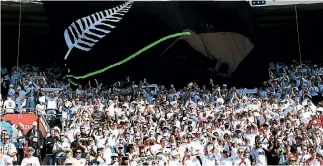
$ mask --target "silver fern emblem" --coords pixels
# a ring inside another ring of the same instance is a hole
[[[130,1],[118,6],[111,9],[106,10],[95,13],[77,20],[70,25],[64,32],[64,36],[66,43],[68,47],[68,51],[65,56],[65,60],[67,59],[71,51],[74,47],[84,51],[89,51],[99,40],[104,37],[112,31],[106,29],[112,29],[116,27],[116,26],[110,24],[111,21],[115,23],[120,21],[123,17],[130,9],[133,3],[134,2]]]

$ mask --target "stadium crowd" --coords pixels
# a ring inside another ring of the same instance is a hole
[[[321,102],[323,91],[322,66],[309,63],[302,65],[294,63],[289,65],[277,63],[269,80],[264,82],[261,87],[254,89],[238,89],[225,85],[215,85],[211,78],[209,85],[198,86],[194,81],[179,90],[172,85],[168,87],[161,85],[149,84],[144,80],[138,83],[131,81],[129,77],[110,86],[102,84],[95,80],[95,87],[90,83],[84,86],[80,85],[74,87],[63,81],[59,67],[43,69],[32,66],[24,66],[2,73],[2,90],[6,92],[1,99],[2,114],[12,114],[35,113],[40,116],[47,116],[51,129],[45,137],[38,128],[37,121],[33,122],[33,127],[26,135],[22,131],[22,124],[12,124],[12,131],[1,128],[0,153],[1,165],[40,165],[41,163],[51,165],[160,165],[204,165],[208,166],[221,165],[229,166],[272,165],[308,165],[315,166],[323,165],[323,114],[323,106]],[[52,122],[54,117],[59,118],[59,123]],[[2,117],[0,121],[7,121]]]

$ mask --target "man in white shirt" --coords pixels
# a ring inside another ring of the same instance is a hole
[[[45,115],[46,113],[46,106],[44,102],[39,102],[41,103],[36,105],[36,110],[39,116],[40,115]]]
[[[232,166],[233,160],[230,156],[229,158],[229,152],[225,149],[223,149],[222,152],[222,157],[220,158],[220,162],[219,160],[221,166]]]
[[[172,151],[170,154],[170,156],[169,165],[176,166],[181,166],[181,164],[179,158],[179,153],[175,151]]]
[[[252,148],[250,153],[253,159],[253,163],[258,166],[265,165],[267,165],[267,159],[265,151],[262,147],[262,141],[259,139],[257,139],[256,141],[256,145],[253,149]]]
[[[201,166],[200,162],[196,157],[192,156],[191,152],[189,151],[187,152],[186,152],[182,160],[182,165],[189,166]]]
[[[16,104],[14,100],[13,102],[11,95],[8,95],[7,100],[4,102],[3,107],[5,111],[5,113],[14,113],[16,106]]]
[[[51,109],[56,110],[57,108],[57,102],[58,98],[54,96],[54,93],[50,93],[49,97],[46,97],[47,105],[47,109]]]
[[[10,156],[12,160],[13,161],[17,161],[17,155],[16,157],[17,151],[16,146],[12,143],[10,143],[10,139],[9,135],[5,135],[4,139],[3,150],[3,154],[6,155]]]
[[[64,133],[60,133],[60,140],[54,143],[53,149],[53,153],[57,153],[56,154],[57,157],[63,155],[61,154],[67,153],[70,149],[70,144]]]
[[[244,157],[244,150],[243,148],[239,148],[237,152],[237,156],[238,155],[233,161],[233,165],[236,166],[251,166],[251,163],[249,159]]]
[[[86,164],[86,160],[83,158],[81,158],[82,153],[81,149],[77,149],[75,152],[75,157],[71,160],[73,164],[74,165],[81,166],[85,166]]]
[[[38,158],[33,156],[32,156],[35,151],[32,147],[28,147],[26,152],[26,156],[28,156],[22,160],[21,166],[40,166],[40,163]]]
[[[0,148],[0,165],[3,166],[1,165],[9,166],[13,165],[13,162],[11,157],[7,155],[5,155],[3,154],[3,150],[4,149]]]

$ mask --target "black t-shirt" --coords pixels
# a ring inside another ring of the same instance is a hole
[[[301,146],[300,145],[294,144],[291,146],[290,152],[295,153],[297,152],[297,148]]]
[[[78,146],[77,144],[77,140],[75,140],[71,143],[70,147],[74,149],[74,148]],[[76,149],[80,149],[82,152],[82,157],[85,157],[85,151],[79,147]],[[85,141],[80,141],[82,145],[82,146],[86,146],[88,145],[83,142]],[[74,150],[73,153],[75,152]]]
[[[53,154],[52,150],[53,150],[54,143],[58,141],[59,139],[59,137],[55,136],[49,136],[51,137],[47,137],[45,142],[46,152],[48,154]]]
[[[279,155],[272,152],[269,152],[268,156],[267,157],[268,165],[278,165],[279,164],[280,156]]]

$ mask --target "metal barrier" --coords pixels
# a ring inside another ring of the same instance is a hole
[[[39,120],[43,125],[47,133],[48,132],[50,131],[50,127],[46,119],[45,119],[43,115],[38,115],[39,119]]]
[[[25,108],[25,111],[23,111],[27,114],[33,114],[38,117],[38,124],[41,123],[44,128],[45,132],[45,134],[50,131],[50,127],[46,119],[43,115],[38,113],[34,110],[36,110],[36,108]],[[4,113],[4,109],[1,109],[1,115],[5,115],[10,114],[12,113]],[[23,113],[19,114],[18,112],[18,117],[19,115],[23,115]],[[14,109],[15,111],[16,112],[17,108]],[[39,126],[38,126],[39,128],[41,127]],[[13,113],[16,114],[17,114],[17,113]],[[9,118],[8,120],[10,120]],[[18,125],[17,123],[16,125]],[[18,122],[19,124],[19,121]]]

